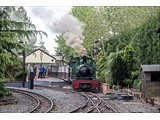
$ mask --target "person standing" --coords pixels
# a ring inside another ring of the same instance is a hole
[[[44,65],[43,67],[43,78],[45,78],[46,74],[46,69]]]
[[[36,80],[37,67],[37,65],[34,65],[33,72],[34,70],[34,80]]]
[[[42,78],[43,76],[43,66],[41,64],[39,67],[39,78]]]

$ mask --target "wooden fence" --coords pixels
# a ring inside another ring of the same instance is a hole
[[[127,93],[130,95],[133,95],[135,101],[136,100],[143,102],[143,101],[152,105],[158,105],[159,106],[160,105],[160,101],[158,99],[154,98],[150,98],[148,97],[144,100],[142,100],[142,93],[140,92],[135,92],[128,89],[122,89],[119,91]]]

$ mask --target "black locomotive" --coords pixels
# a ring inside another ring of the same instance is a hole
[[[83,56],[79,57],[75,57],[70,59],[69,64],[68,64],[70,69],[69,74],[70,72],[69,79],[72,83],[72,87],[75,89],[88,89],[97,90],[98,88],[98,81],[96,79],[96,72],[94,60],[91,58],[86,56]]]

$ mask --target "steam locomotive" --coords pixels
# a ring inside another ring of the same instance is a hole
[[[69,76],[69,80],[71,81],[73,89],[74,89],[78,90],[76,89],[91,90],[97,90],[98,88],[98,81],[96,79],[96,73],[95,64],[93,59],[86,56],[80,56],[82,57],[77,57],[71,58],[68,64],[70,69],[69,72],[70,73]]]

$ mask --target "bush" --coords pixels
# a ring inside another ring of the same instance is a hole
[[[135,81],[134,79],[133,86],[135,89],[140,89],[141,87],[141,80],[140,79],[136,79]]]
[[[4,84],[0,82],[0,97],[2,97],[6,96],[11,95],[10,91],[6,89],[4,85],[2,85]]]
[[[132,71],[131,77],[132,75],[132,80],[138,79],[140,75],[140,73],[137,69],[137,71]]]

